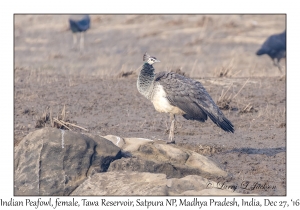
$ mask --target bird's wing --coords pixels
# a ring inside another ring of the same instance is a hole
[[[72,15],[71,17],[70,15],[69,22],[72,30],[74,29],[76,31],[86,31],[90,26],[90,19],[89,15]]]
[[[262,46],[262,49],[265,49],[271,52],[272,51],[277,51],[286,50],[286,35],[284,34],[277,34],[270,36],[264,43]]]
[[[200,82],[190,79],[172,72],[161,72],[156,75],[155,81],[160,83],[163,87],[166,93],[167,93],[167,97],[171,104],[185,111],[188,118],[203,121],[207,120],[207,114],[212,121],[224,130],[230,132],[234,132],[234,127],[228,119],[226,119],[222,112],[214,102],[210,96]]]

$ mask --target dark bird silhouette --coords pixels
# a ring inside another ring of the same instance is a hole
[[[77,33],[80,33],[80,50],[83,50],[84,46],[84,32],[88,30],[90,27],[90,19],[89,15],[71,15],[69,18],[69,20],[70,28],[73,33],[73,48],[75,48],[75,46],[77,43]]]
[[[174,137],[175,123],[175,114],[183,115],[184,118],[190,120],[196,120],[201,122],[205,122],[209,118],[219,127],[225,131],[234,133],[234,126],[224,115],[212,99],[200,82],[172,72],[160,72],[155,75],[153,64],[160,61],[156,58],[145,53],[143,57],[144,63],[143,67],[140,71],[137,81],[137,88],[140,93],[152,102],[156,110],[159,112],[169,113],[171,118],[171,123],[168,143],[175,143]]]
[[[274,65],[278,67],[281,72],[282,72],[281,65],[280,67],[279,63],[281,59],[286,57],[286,29],[285,31],[279,34],[275,34],[268,37],[261,47],[256,53],[256,55],[260,55],[258,56],[265,54],[269,55],[270,57],[273,61]]]

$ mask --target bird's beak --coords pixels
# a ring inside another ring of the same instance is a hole
[[[156,60],[156,62],[160,62],[160,60]]]

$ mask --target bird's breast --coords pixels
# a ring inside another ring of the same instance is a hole
[[[156,85],[153,92],[152,102],[155,108],[158,112],[162,112],[169,113],[178,114],[182,115],[186,113],[185,112],[181,110],[181,109],[170,104],[169,100],[167,98],[167,94],[164,90],[162,85]]]

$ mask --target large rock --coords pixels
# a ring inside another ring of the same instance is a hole
[[[230,189],[217,189],[217,183],[195,175],[189,176],[179,179],[175,178],[167,179],[165,174],[159,174],[144,172],[138,172],[126,171],[118,172],[114,172],[98,173],[93,175],[71,193],[72,196],[84,196],[95,195],[99,196],[104,195],[145,195],[209,195],[242,195]]]
[[[27,135],[21,142],[15,150],[15,179],[14,181],[15,195],[68,195],[90,175],[96,172],[105,172],[109,166],[110,162],[121,157],[120,148],[103,138],[99,137],[91,138],[83,134],[52,128],[43,128]]]
[[[189,175],[179,179],[175,178],[169,179],[167,185],[170,189],[168,191],[169,195],[238,195],[241,194],[236,192],[237,188],[237,186],[226,182],[215,182],[211,180],[195,175]]]
[[[129,158],[124,158],[116,160],[110,164],[110,166],[108,170],[109,172],[116,171],[129,171],[144,172],[157,173],[161,173],[165,174],[168,178],[175,178],[173,177],[180,178],[191,174],[195,174],[203,176],[209,178],[213,179],[217,177],[216,176],[191,167],[186,167],[188,166],[182,165],[172,164],[171,162],[167,161],[166,162],[162,161],[161,162],[150,159],[149,160],[145,158],[137,157],[127,157]]]
[[[122,149],[122,153],[128,158],[124,158],[114,161],[110,166],[108,171],[121,171],[126,170],[143,172],[160,173],[166,174],[168,178],[180,178],[189,175],[200,175],[209,179],[220,177],[225,177],[229,174],[218,166],[218,165],[209,158],[187,149],[182,148],[175,145],[169,145],[162,141],[156,141],[139,138],[122,138],[110,135],[108,136],[102,136],[109,140]]]

